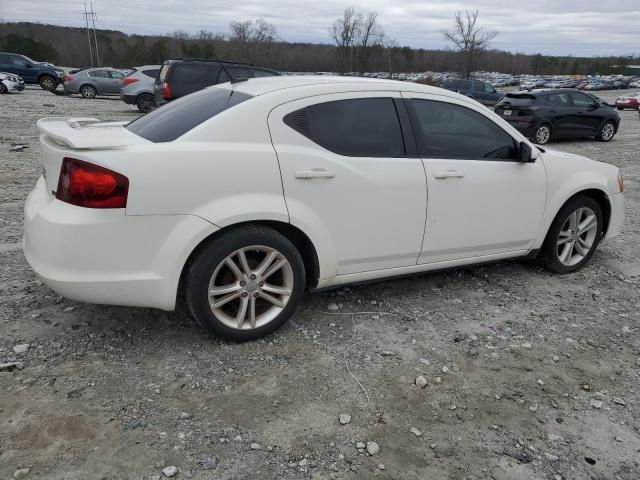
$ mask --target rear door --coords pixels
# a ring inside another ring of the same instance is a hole
[[[575,124],[575,108],[571,96],[569,92],[554,92],[540,98],[541,102],[544,102],[544,107],[548,112],[548,118],[551,125],[552,135],[557,137],[562,136],[572,136],[581,134],[579,126]]]
[[[485,115],[486,109],[480,106],[471,106],[461,100],[418,93],[403,93],[408,99],[409,109],[421,157],[426,171],[429,195],[428,212],[423,245],[419,263],[432,263],[502,254],[520,255],[527,251],[537,236],[544,211],[546,195],[546,173],[542,162],[521,163],[517,161],[517,141],[505,130]]]
[[[423,165],[413,150],[406,148],[399,117],[406,114],[398,92],[359,92],[316,96],[287,103],[273,109],[267,120],[279,161],[285,197],[292,223],[321,240],[335,261],[338,275],[415,265],[420,251],[426,214],[426,181]]]
[[[88,78],[90,79],[90,83],[97,89],[98,94],[103,95],[108,94],[111,88],[111,80],[109,76],[108,71],[99,69],[87,71]]]
[[[13,69],[13,65],[11,59],[11,55],[3,53],[0,53],[0,71],[3,72],[10,73],[14,73]]]

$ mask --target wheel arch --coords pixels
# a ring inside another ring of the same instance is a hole
[[[609,227],[611,216],[611,204],[605,191],[597,188],[590,187],[577,191],[565,200],[556,210],[553,214],[549,223],[546,228],[542,244],[546,239],[552,226],[553,222],[562,208],[569,202],[579,196],[586,196],[596,201],[602,210],[603,216],[603,224],[602,239],[606,236]]]
[[[315,288],[319,282],[320,270],[318,254],[315,246],[307,234],[297,227],[285,222],[273,220],[253,220],[232,224],[224,227],[214,232],[200,241],[193,250],[192,250],[182,268],[178,284],[178,288],[176,293],[178,302],[183,298],[186,274],[191,263],[198,253],[210,243],[224,234],[247,225],[261,225],[271,228],[286,237],[296,248],[300,253],[305,268],[306,284],[307,288]]]

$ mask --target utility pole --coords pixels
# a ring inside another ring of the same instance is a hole
[[[94,65],[93,60],[93,56],[91,40],[90,32],[89,27],[89,14],[87,11],[86,1],[84,7],[84,12],[83,16],[85,20],[86,27],[88,39],[90,57],[90,61],[92,68]]]
[[[97,66],[100,66],[99,53],[97,38],[95,26],[95,23],[96,15],[93,9],[92,2],[90,4],[91,8],[91,12],[90,13],[92,20],[94,39],[96,55],[96,60]]]

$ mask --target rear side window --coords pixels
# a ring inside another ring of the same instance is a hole
[[[181,98],[163,106],[129,123],[126,128],[137,135],[156,143],[171,142],[207,120],[228,109],[253,97],[237,91],[225,89],[214,88],[200,91]]]
[[[107,71],[103,70],[94,70],[88,72],[88,76],[92,77],[93,78],[109,78],[109,74]]]
[[[146,69],[148,70],[143,70],[142,73],[149,77],[154,78],[154,80],[157,76],[160,69]]]
[[[565,92],[559,93],[553,93],[547,96],[547,101],[552,105],[558,107],[571,107],[572,105],[571,99],[569,93]]]
[[[172,82],[187,84],[210,85],[215,84],[220,70],[220,64],[179,63],[178,63],[174,65],[170,80]]]
[[[515,142],[511,136],[492,121],[477,112],[465,107],[450,103],[436,101],[413,99],[410,103],[410,111],[417,137],[419,151],[421,156],[425,157],[447,159],[476,159],[499,160],[516,160]]]
[[[507,94],[504,98],[500,100],[496,106],[500,106],[509,105],[512,107],[527,107],[532,105],[536,102],[536,97],[532,95],[526,94]]]
[[[400,157],[405,155],[405,149],[396,107],[392,98],[364,98],[326,102],[309,106],[284,116],[284,123],[324,148],[340,155],[362,157]]]

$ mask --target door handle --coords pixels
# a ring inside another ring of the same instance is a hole
[[[310,170],[296,170],[294,173],[295,178],[300,179],[323,178],[332,178],[336,176],[333,172],[323,169],[312,169]]]
[[[449,169],[445,171],[435,171],[433,174],[434,178],[438,179],[455,178],[462,178],[464,177],[464,173],[458,170]]]

